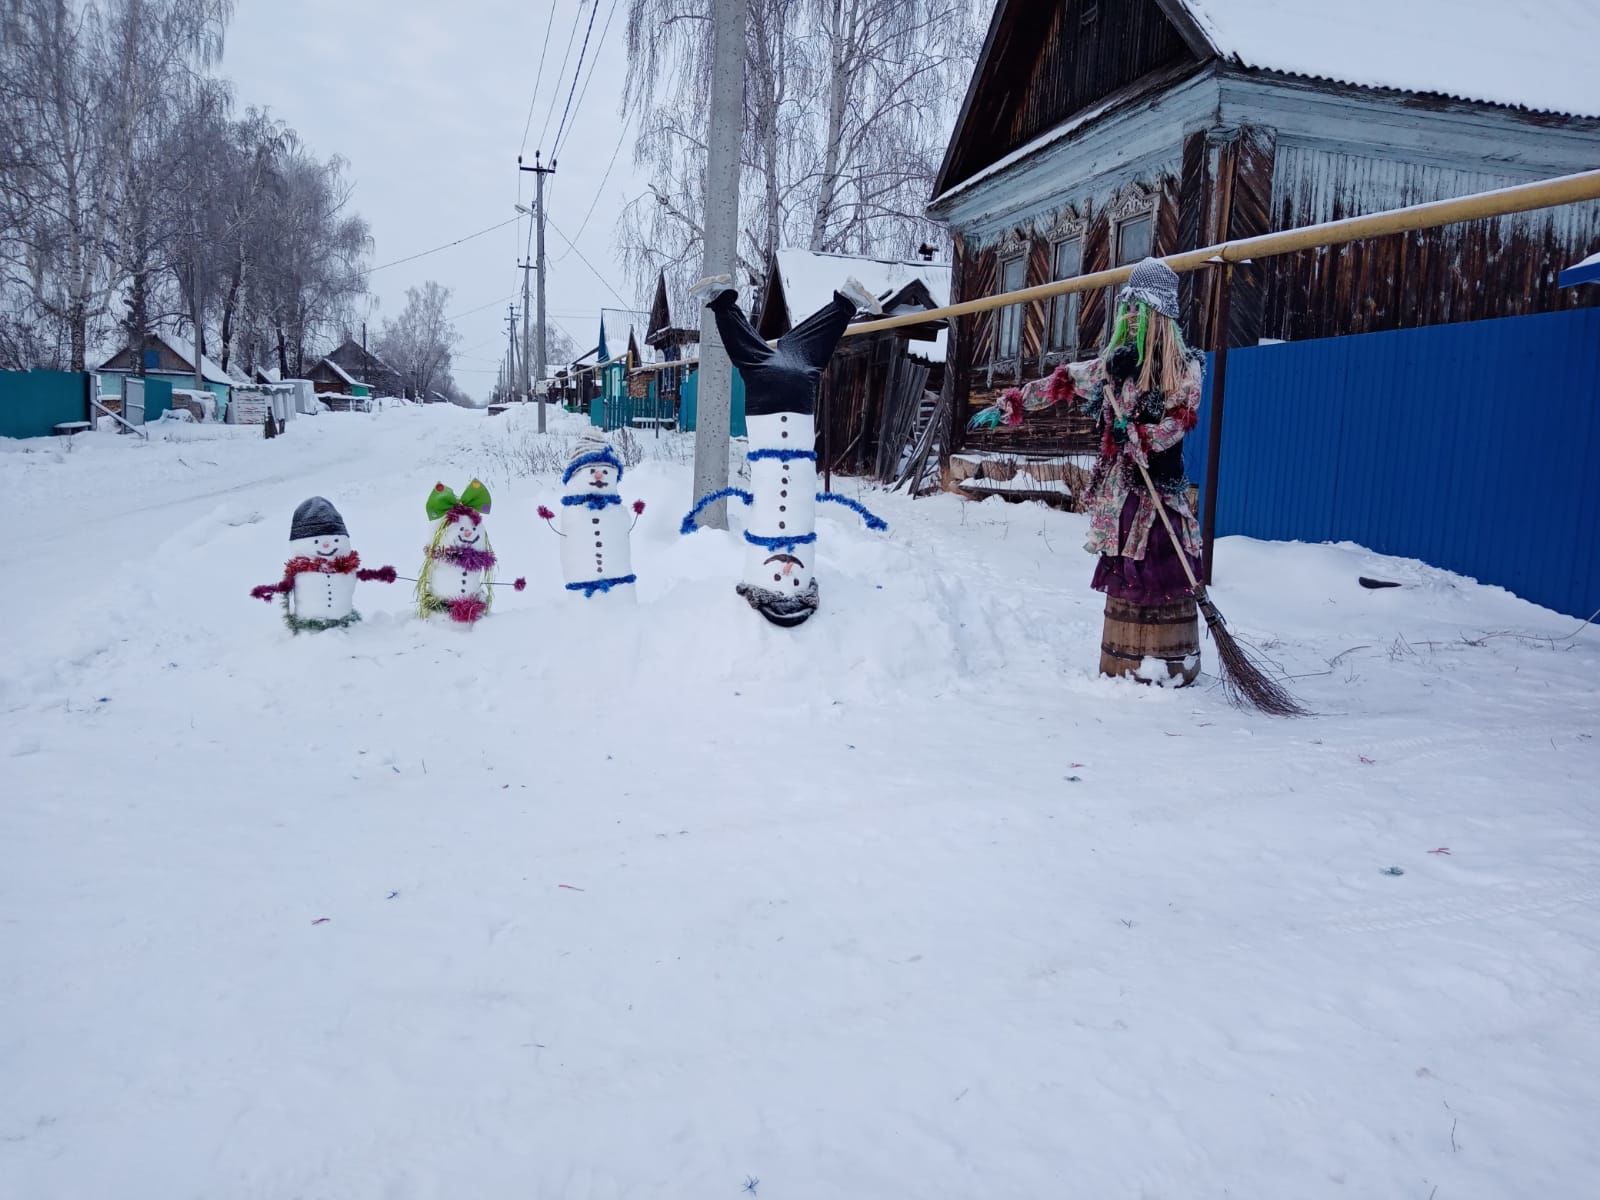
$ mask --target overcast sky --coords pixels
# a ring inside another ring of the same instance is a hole
[[[590,270],[554,230],[547,237],[547,302],[552,318],[584,350],[595,344],[599,309],[637,300],[616,260],[614,229],[622,206],[644,186],[632,167],[631,129],[602,188],[602,179],[623,131],[618,101],[625,68],[626,0],[554,0],[522,0],[239,0],[221,71],[235,83],[238,106],[264,106],[294,127],[318,155],[341,154],[348,162],[356,209],[370,222],[376,245],[372,262],[382,264],[454,240],[515,216],[513,203],[531,197],[533,176],[516,172],[519,150],[530,164],[541,144],[548,159],[590,13],[599,4],[583,72],[596,68],[586,94],[581,79],[549,199],[550,218],[599,272]],[[450,288],[461,342],[456,364],[456,381],[479,399],[491,389],[505,344],[506,305],[522,285],[515,263],[527,244],[528,224],[523,220],[460,246],[372,274],[369,281],[377,306],[370,323],[399,314],[407,289],[431,278]],[[549,27],[549,47],[541,79],[537,70]]]

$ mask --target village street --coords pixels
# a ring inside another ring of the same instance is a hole
[[[1359,1196],[1455,1200],[1579,1194],[1600,1169],[1590,1118],[1600,1100],[1600,1023],[1590,996],[1599,961],[1600,821],[1589,799],[1600,765],[1593,697],[1600,643],[1573,620],[1444,572],[1348,547],[1223,540],[1214,595],[1237,629],[1282,666],[1316,716],[1288,722],[1230,710],[1216,690],[1161,691],[1096,677],[1102,597],[1089,590],[1084,518],[1035,505],[904,497],[835,480],[890,522],[882,535],[824,513],[817,548],[821,611],[799,631],[766,625],[733,592],[744,550],[735,533],[677,531],[691,498],[689,438],[645,436],[620,492],[649,506],[632,538],[637,604],[589,602],[562,590],[557,540],[534,513],[560,493],[555,473],[526,474],[534,414],[437,407],[301,418],[272,442],[243,427],[183,426],[55,443],[6,442],[0,465],[25,586],[5,591],[8,648],[0,667],[0,1065],[0,1196],[41,1200],[89,1197],[616,1197]],[[364,564],[417,573],[435,481],[459,490],[477,475],[494,495],[485,523],[510,588],[470,633],[415,618],[409,584],[359,583],[355,627],[295,638],[249,588],[279,577],[293,507],[316,494],[338,505]],[[582,424],[559,416],[551,438],[570,446]],[[1366,592],[1361,573],[1405,584]]]

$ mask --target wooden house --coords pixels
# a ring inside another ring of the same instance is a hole
[[[645,331],[645,342],[654,352],[659,363],[667,364],[697,359],[700,332],[697,321],[692,327],[674,324],[664,274],[658,275],[657,286]],[[654,389],[650,407],[658,424],[663,422],[676,425],[679,421],[683,383],[693,368],[666,366],[653,372],[650,386]]]
[[[1553,0],[1538,6],[1489,5],[1485,0],[1351,0],[1339,5],[1280,0],[999,0],[936,183],[929,213],[949,227],[954,241],[954,300],[963,301],[1213,243],[1593,168],[1600,139],[1600,91],[1583,56],[1600,37],[1600,6],[1589,0]],[[1586,204],[1309,251],[1234,268],[1228,330],[1217,329],[1219,271],[1190,274],[1183,279],[1184,328],[1196,344],[1241,346],[1523,314],[1596,303],[1599,297],[1557,287],[1558,270],[1600,244],[1600,205]],[[1070,414],[1042,415],[1013,430],[964,435],[967,418],[1013,380],[1045,374],[1057,361],[1096,353],[1110,328],[1111,296],[1103,291],[958,319],[950,350],[953,446],[1052,453],[1088,449],[1082,426]]]
[[[378,396],[408,396],[404,379],[398,371],[353,339],[346,339],[341,345],[320,360],[304,376],[313,382],[319,395],[326,393],[363,397]]]
[[[167,381],[176,389],[193,389],[195,377],[193,343],[174,334],[149,334],[138,351],[130,344],[106,360],[98,369],[100,394],[120,395],[123,378],[141,373],[147,377]],[[215,398],[214,410],[220,419],[226,416],[234,387],[249,382],[245,378],[232,375],[209,357],[201,354],[200,361],[203,388]]]
[[[904,450],[933,408],[929,393],[936,395],[944,382],[945,322],[937,320],[878,333],[844,338],[822,376],[818,404],[819,469],[866,476],[886,482],[898,475]],[[770,341],[830,302],[835,290],[852,276],[873,293],[889,316],[936,308],[949,302],[951,267],[928,260],[902,261],[784,249],[776,255],[757,300],[757,330]],[[871,319],[861,312],[856,320]]]

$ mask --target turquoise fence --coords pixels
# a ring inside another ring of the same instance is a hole
[[[50,436],[57,424],[88,420],[89,375],[84,373],[35,370],[24,372],[0,372],[0,436],[16,438]]]

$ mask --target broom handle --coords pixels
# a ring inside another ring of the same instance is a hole
[[[1168,534],[1192,591],[1197,598],[1201,596],[1202,589],[1190,564],[1186,553],[1151,477],[1145,465],[1134,457],[1135,463],[1158,515]],[[1112,410],[1118,419],[1127,420],[1116,403],[1115,388],[1114,384],[1107,393]]]

